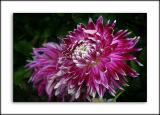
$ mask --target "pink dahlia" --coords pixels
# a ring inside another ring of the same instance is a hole
[[[37,89],[38,90],[38,94],[41,96],[45,92],[47,84],[48,84],[48,80],[49,78],[55,76],[56,78],[55,74],[56,75],[59,69],[57,69],[58,59],[59,58],[61,54],[61,50],[62,50],[60,46],[58,44],[52,43],[47,43],[43,45],[45,47],[39,48],[34,48],[33,51],[33,61],[28,61],[30,62],[27,66],[28,68],[33,70],[33,73],[31,78],[30,81],[32,81],[34,85]]]
[[[82,100],[89,99],[98,95],[101,99],[108,91],[111,95],[115,96],[118,90],[123,90],[123,86],[127,85],[127,81],[126,77],[129,76],[133,77],[137,77],[139,74],[126,63],[132,60],[136,62],[141,66],[143,65],[138,61],[136,57],[132,55],[134,51],[135,52],[142,50],[141,48],[134,48],[138,41],[139,41],[139,37],[130,38],[127,36],[131,33],[126,30],[121,30],[117,32],[114,32],[116,21],[112,22],[112,24],[109,20],[106,24],[103,24],[103,17],[100,15],[95,24],[90,17],[87,27],[86,25],[79,24],[76,29],[64,38],[60,46],[56,44],[46,44],[43,48],[39,48],[34,50],[34,60],[29,64],[29,68],[33,69],[33,73],[32,80],[36,87],[37,86],[40,94],[45,91],[50,98],[54,96],[61,97],[65,101]]]

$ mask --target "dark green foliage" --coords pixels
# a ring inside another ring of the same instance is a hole
[[[137,102],[135,101],[145,102],[147,97],[147,71],[146,73],[147,65],[147,38],[146,34],[147,30],[147,14],[137,13],[79,13],[74,14],[68,13],[70,14],[61,13],[57,14],[25,13],[15,13],[13,16],[13,74],[14,72],[13,81],[13,101],[17,102],[30,102],[47,101],[47,96],[39,97],[36,90],[33,87],[32,83],[27,82],[31,76],[31,71],[27,70],[24,65],[28,64],[26,60],[32,60],[32,48],[37,47],[41,47],[43,43],[50,41],[59,43],[60,40],[68,34],[68,31],[73,31],[74,28],[76,28],[77,24],[82,23],[87,24],[89,16],[95,21],[101,15],[105,18],[104,22],[110,19],[112,21],[117,20],[117,26],[116,30],[123,29],[127,29],[132,32],[131,37],[133,37],[136,35],[141,37],[140,41],[137,46],[144,49],[140,52],[135,54],[138,58],[143,64],[145,66],[140,67],[134,62],[128,63],[141,74],[138,78],[129,78],[129,87],[126,87],[124,92],[118,97],[116,101],[121,102]]]

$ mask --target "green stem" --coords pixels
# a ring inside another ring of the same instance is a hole
[[[113,102],[116,102],[117,98],[125,91],[123,90],[121,91],[114,97]]]

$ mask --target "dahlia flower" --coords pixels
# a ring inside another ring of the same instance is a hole
[[[127,76],[136,77],[140,74],[136,72],[136,71],[127,64],[128,61],[135,61],[138,65],[142,66],[142,65],[133,54],[133,52],[141,51],[141,48],[135,48],[135,46],[141,37],[137,37],[131,38],[127,36],[131,33],[126,30],[120,30],[114,33],[116,21],[110,22],[109,20],[105,25],[103,22],[103,17],[100,15],[95,24],[90,17],[87,26],[80,24],[71,32],[65,37],[59,45],[54,43],[50,43],[44,44],[44,47],[40,48],[35,48],[33,51],[34,59],[27,66],[33,70],[33,74],[31,80],[41,96],[44,92],[48,93],[49,99],[51,99],[55,96],[60,98],[64,101],[71,101],[78,100],[80,101],[93,98],[96,96],[103,98],[105,93],[109,93],[114,96],[115,96],[118,90],[124,90],[123,87],[127,85]]]

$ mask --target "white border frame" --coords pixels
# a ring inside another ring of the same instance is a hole
[[[2,1],[2,18],[1,22],[2,26],[2,38],[1,42],[2,56],[2,64],[1,89],[2,93],[1,97],[2,105],[2,114],[23,114],[21,113],[29,114],[33,113],[42,114],[48,114],[52,113],[59,114],[76,114],[74,113],[81,114],[99,114],[112,113],[116,114],[117,113],[126,114],[133,113],[131,114],[142,113],[158,113],[159,109],[158,107],[159,97],[159,49],[159,29],[158,31],[159,21],[158,2],[127,1],[129,2],[119,1],[114,2],[108,1],[77,1],[73,2],[69,1],[65,2],[66,1],[56,1],[52,2],[50,1],[42,2],[18,1],[8,2],[10,1]],[[25,13],[23,12],[38,13],[45,13],[68,12],[96,12],[119,13],[123,12],[132,13],[139,12],[143,13],[147,13],[147,42],[148,40],[147,47],[147,89],[147,101],[149,102],[143,103],[96,103],[98,104],[92,103],[13,103],[12,100],[12,40],[12,15],[14,12]]]

